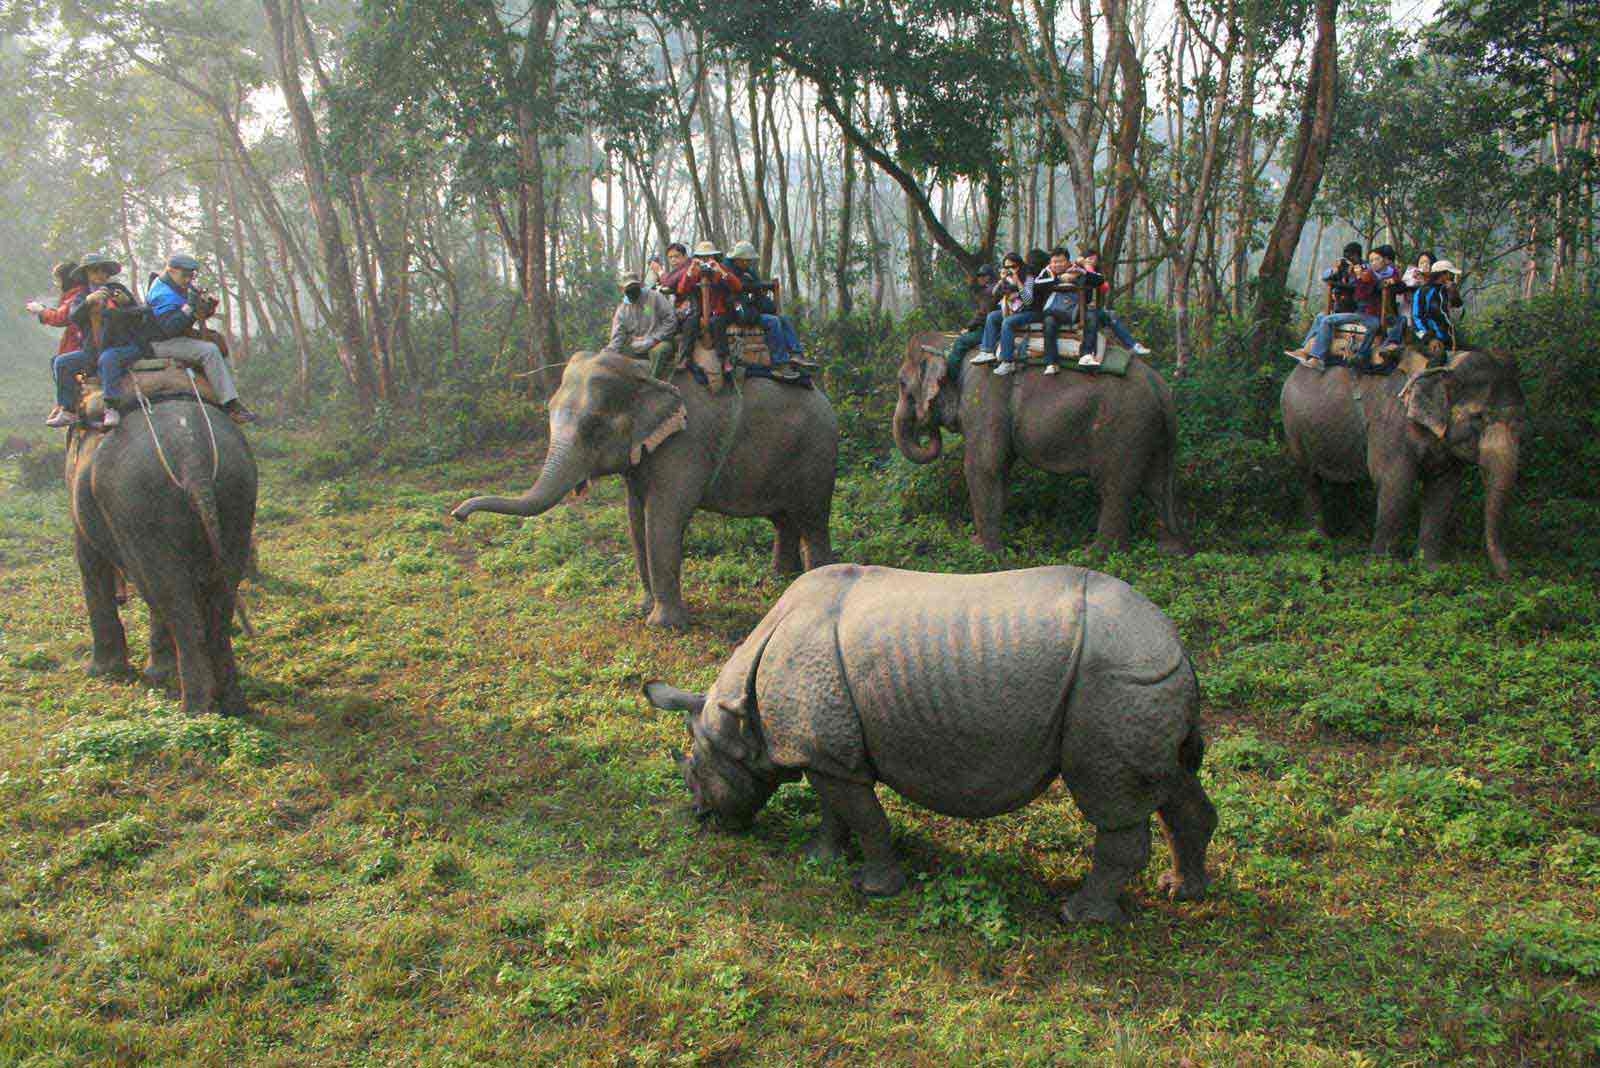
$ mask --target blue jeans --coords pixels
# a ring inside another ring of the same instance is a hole
[[[1086,354],[1095,355],[1098,351],[1098,331],[1102,324],[1110,328],[1113,334],[1124,347],[1131,351],[1137,343],[1130,332],[1115,313],[1109,309],[1091,309],[1086,318],[1082,351]]]
[[[1389,329],[1386,340],[1389,344],[1400,345],[1405,343],[1409,321],[1409,316],[1404,314],[1397,314],[1394,322]]]
[[[1041,313],[1031,310],[1025,310],[1004,318],[1001,324],[998,357],[1001,362],[1013,362],[1016,342],[1015,332],[1021,327],[1042,321]]]
[[[52,370],[55,386],[56,404],[68,410],[76,410],[81,396],[75,376],[80,373],[87,373],[95,367],[95,360],[80,350],[54,356],[52,363]]]
[[[98,359],[98,372],[105,399],[109,402],[123,399],[121,388],[128,368],[146,355],[144,346],[136,344],[108,348],[100,352]]]
[[[1006,314],[1001,310],[997,309],[986,316],[980,343],[980,351],[991,353],[995,352],[997,347],[1002,324]]]
[[[1367,354],[1377,333],[1380,322],[1378,318],[1357,312],[1318,315],[1308,336],[1311,346],[1311,355],[1317,358],[1325,358],[1329,351],[1335,327],[1351,323],[1365,324],[1368,334],[1361,351],[1362,356]]]
[[[793,325],[787,318],[772,314],[761,314],[760,319],[761,324],[765,329],[766,341],[771,357],[771,363],[775,366],[785,364],[795,355],[804,353]]]

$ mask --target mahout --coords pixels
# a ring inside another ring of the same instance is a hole
[[[1092,871],[1062,907],[1064,921],[1125,919],[1117,896],[1150,859],[1150,816],[1159,815],[1174,862],[1159,883],[1175,899],[1196,899],[1206,890],[1205,854],[1218,817],[1197,776],[1203,752],[1196,677],[1173,623],[1151,602],[1121,580],[1091,570],[1062,566],[975,575],[949,575],[840,564],[814,571],[796,580],[723,666],[709,694],[693,694],[658,681],[646,684],[646,697],[659,708],[684,712],[692,750],[678,760],[696,812],[732,830],[746,830],[780,784],[805,776],[821,801],[821,828],[806,850],[814,858],[838,858],[854,834],[866,861],[853,880],[858,890],[875,895],[897,894],[906,882],[874,784],[882,782],[912,802],[946,815],[979,819],[1018,809],[1040,795],[1059,776],[1095,830]]]

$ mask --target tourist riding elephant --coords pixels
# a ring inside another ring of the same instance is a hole
[[[111,432],[76,428],[69,437],[66,469],[76,547],[93,640],[92,674],[128,673],[126,635],[116,607],[117,570],[128,576],[149,606],[151,636],[146,681],[165,686],[177,680],[187,714],[247,712],[230,637],[239,583],[250,562],[258,479],[256,460],[239,427],[221,409],[184,395],[153,400],[148,414],[137,408]]]
[[[1359,375],[1342,365],[1322,371],[1303,365],[1291,372],[1281,391],[1282,418],[1288,449],[1303,477],[1306,515],[1325,533],[1320,481],[1348,483],[1370,477],[1378,491],[1377,516],[1371,550],[1374,555],[1394,552],[1419,480],[1424,488],[1419,544],[1424,561],[1432,565],[1443,557],[1453,510],[1468,465],[1480,467],[1485,483],[1485,545],[1492,568],[1503,579],[1510,571],[1502,540],[1504,513],[1515,484],[1526,403],[1512,358],[1485,350],[1456,353],[1447,367],[1385,377]]]
[[[1142,360],[1133,357],[1125,376],[1069,372],[1049,377],[1030,369],[1010,377],[994,376],[985,366],[973,367],[969,355],[957,381],[950,377],[943,351],[948,342],[938,333],[912,336],[899,371],[899,397],[893,424],[895,441],[906,458],[922,465],[936,460],[942,452],[941,429],[965,434],[964,468],[978,539],[989,552],[1000,551],[1006,486],[1011,466],[1018,458],[1051,473],[1088,475],[1098,490],[1100,505],[1095,546],[1101,551],[1127,546],[1129,510],[1135,494],[1142,492],[1154,507],[1161,529],[1160,546],[1176,554],[1190,551],[1177,506],[1175,483],[1177,424],[1172,394],[1160,375]]]
[[[688,621],[679,583],[684,533],[695,508],[733,516],[766,516],[775,525],[774,567],[783,574],[801,571],[802,547],[806,569],[832,562],[829,529],[838,440],[837,419],[822,392],[754,377],[713,394],[680,369],[670,383],[653,378],[646,363],[614,352],[574,354],[550,403],[549,449],[535,486],[519,497],[474,497],[457,506],[450,515],[462,521],[478,510],[520,516],[538,516],[596,477],[621,473],[627,484],[631,540],[651,625],[682,626]]]
[[[1171,848],[1172,868],[1159,883],[1175,899],[1194,899],[1206,891],[1205,857],[1218,817],[1198,777],[1204,747],[1199,722],[1200,695],[1194,671],[1174,625],[1156,606],[1122,581],[1090,570],[1060,566],[975,575],[917,573],[890,568],[836,564],[795,581],[727,662],[707,696],[649,682],[645,694],[656,707],[685,712],[693,753],[679,761],[698,816],[714,816],[730,830],[745,829],[781,783],[805,776],[821,800],[822,827],[807,851],[817,858],[837,858],[854,834],[866,859],[855,885],[867,894],[896,894],[906,883],[874,785],[881,781],[912,802],[947,816],[981,819],[1022,808],[1060,777],[1095,830],[1092,870],[1061,911],[1064,920],[1121,920],[1118,893],[1145,867],[1150,855],[1150,816],[1159,815]]]

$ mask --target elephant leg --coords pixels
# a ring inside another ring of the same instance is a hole
[[[1062,922],[1097,922],[1122,923],[1128,918],[1118,902],[1118,897],[1127,884],[1141,872],[1148,862],[1151,850],[1150,824],[1145,820],[1134,826],[1115,830],[1097,829],[1091,870],[1080,889],[1065,900],[1061,912]]]
[[[1419,538],[1419,546],[1424,564],[1435,567],[1445,559],[1455,507],[1461,489],[1462,475],[1456,471],[1435,477],[1424,483]]]
[[[830,521],[829,509],[823,508],[820,512],[799,514],[795,520],[802,542],[805,570],[810,570],[833,563],[834,558],[831,546]]]
[[[644,591],[639,607],[639,613],[648,616],[654,608],[655,602],[651,587],[646,532],[646,512],[643,494],[637,491],[632,482],[627,480],[627,505],[630,539],[637,569]]]
[[[1129,540],[1129,512],[1132,498],[1138,487],[1127,473],[1128,464],[1112,464],[1108,476],[1102,479],[1099,486],[1100,506],[1093,549],[1098,553],[1126,550]]]
[[[1194,772],[1182,771],[1171,796],[1157,811],[1172,858],[1172,868],[1160,877],[1158,886],[1174,900],[1193,900],[1202,897],[1209,883],[1205,863],[1207,849],[1218,822],[1217,813]]]
[[[215,709],[217,694],[216,679],[206,620],[195,590],[186,586],[162,599],[158,609],[169,625],[176,648],[183,707],[186,714],[192,716],[209,714]]]
[[[782,576],[799,574],[802,570],[799,529],[793,519],[786,513],[779,513],[770,517],[775,529],[775,538],[773,550],[773,569],[775,573]]]
[[[1192,554],[1193,549],[1189,542],[1178,510],[1172,468],[1174,461],[1171,454],[1159,456],[1149,465],[1141,487],[1143,494],[1156,511],[1158,526],[1158,546],[1162,551],[1172,555],[1186,556]]]
[[[853,876],[852,884],[858,891],[871,896],[893,896],[905,887],[906,878],[893,849],[890,826],[872,785],[845,781],[808,770],[804,774],[817,793],[825,812],[831,812],[833,818],[858,837],[864,856],[864,866]],[[828,827],[828,816],[824,815],[824,830]]]
[[[143,681],[152,688],[171,689],[177,684],[178,668],[176,648],[170,625],[153,604],[150,608],[150,647],[148,664],[143,673]]]
[[[1007,484],[1008,465],[1003,456],[984,456],[985,450],[969,441],[964,463],[964,471],[973,512],[976,540],[990,553],[999,554],[1003,547],[1003,521]]]
[[[1372,556],[1379,556],[1395,552],[1398,539],[1407,521],[1410,503],[1416,479],[1414,470],[1408,467],[1402,470],[1388,472],[1377,479],[1378,496],[1377,517],[1371,551]]]
[[[92,641],[92,657],[88,674],[116,676],[130,673],[127,655],[126,635],[117,610],[116,591],[116,567],[80,535],[75,538],[75,547],[90,624]]]
[[[219,711],[226,716],[242,716],[248,714],[249,709],[240,684],[237,663],[232,643],[232,625],[237,597],[236,592],[220,587],[211,591],[205,607],[206,642],[214,674]]]
[[[652,494],[645,502],[648,567],[654,606],[646,620],[651,626],[684,627],[688,621],[688,611],[682,599],[680,581],[684,534],[694,506],[668,494],[658,492]]]
[[[1307,468],[1302,471],[1302,514],[1304,522],[1320,536],[1326,539],[1329,535],[1323,499],[1321,480],[1314,470]]]

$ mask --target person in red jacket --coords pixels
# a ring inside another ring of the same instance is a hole
[[[731,319],[733,295],[742,291],[743,284],[737,273],[722,262],[720,251],[710,241],[701,241],[696,246],[693,259],[676,286],[679,296],[692,298],[694,313],[680,341],[680,356],[688,353],[703,325],[707,328],[711,341],[726,363],[727,357],[726,329]],[[705,307],[699,304],[701,281],[705,282]],[[701,314],[709,314],[709,323],[701,325]]]
[[[55,265],[52,272],[61,297],[54,308],[37,301],[30,301],[25,305],[27,312],[34,315],[42,325],[63,329],[56,356],[52,361],[52,373],[57,385],[57,400],[45,423],[53,427],[68,426],[77,420],[71,409],[75,406],[75,390],[64,391],[60,384],[64,375],[68,378],[79,372],[92,369],[93,363],[82,358],[83,340],[81,328],[70,319],[72,305],[88,289],[87,284],[76,279],[77,262],[67,261]]]

